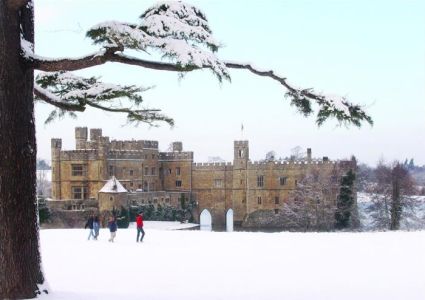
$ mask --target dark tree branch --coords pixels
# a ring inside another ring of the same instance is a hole
[[[306,116],[313,112],[310,101],[313,100],[320,106],[320,110],[318,111],[316,123],[320,125],[331,116],[335,117],[342,123],[350,123],[360,127],[363,120],[372,125],[373,121],[358,105],[354,105],[343,99],[342,100],[347,108],[337,110],[333,103],[333,99],[329,99],[323,95],[314,93],[313,89],[302,89],[292,86],[287,82],[285,77],[278,76],[271,70],[261,70],[249,64],[245,64],[233,62],[224,62],[227,68],[234,69],[247,70],[256,75],[271,78],[279,83],[287,89],[285,96],[292,98],[291,104],[296,106],[300,112]],[[180,72],[188,72],[201,69],[211,69],[212,67],[208,65],[200,67],[192,65],[186,66],[182,66],[178,64],[152,61],[142,59],[128,56],[122,53],[123,47],[115,47],[113,48],[107,48],[102,52],[96,53],[81,58],[56,60],[50,59],[42,59],[35,57],[28,59],[29,64],[36,69],[46,71],[59,71],[64,70],[69,71],[82,69],[103,64],[107,62],[116,62],[124,64],[138,66],[149,69],[165,71]]]
[[[180,72],[187,72],[201,69],[200,67],[194,66],[187,66],[183,67],[170,63],[151,61],[129,56],[115,52],[121,50],[117,48],[109,48],[103,53],[96,53],[81,58],[71,59],[61,59],[61,60],[33,58],[30,63],[34,69],[51,72],[64,70],[71,71],[83,69],[103,64],[107,62],[116,62],[125,64],[138,66],[150,69],[165,71]],[[298,90],[287,83],[285,78],[277,76],[273,71],[261,71],[248,64],[243,64],[232,62],[226,62],[226,67],[234,69],[245,69],[257,75],[271,78],[277,81],[290,91],[294,92]],[[307,97],[320,101],[321,97],[312,93],[305,89],[302,93]],[[210,68],[208,65],[202,68]]]
[[[76,104],[63,102],[56,99],[55,98],[57,97],[46,90],[40,87],[41,86],[34,85],[34,92],[35,96],[43,101],[61,109],[68,111],[78,111],[82,112],[85,111],[85,106],[80,104]]]
[[[137,110],[133,110],[129,108],[118,108],[106,107],[98,104],[91,101],[87,101],[84,103],[90,106],[106,111],[113,112],[134,113],[133,112],[143,113],[158,112],[162,110],[157,109],[153,109]]]

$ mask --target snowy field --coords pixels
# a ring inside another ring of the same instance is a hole
[[[217,232],[170,230],[178,223],[146,222],[146,234],[144,243],[136,243],[136,233],[134,228],[118,230],[115,243],[108,243],[109,232],[102,228],[99,241],[87,241],[88,231],[83,229],[41,230],[41,242],[44,270],[52,292],[41,299],[105,299],[183,299],[188,300],[231,299],[301,299],[305,300],[358,299],[389,300],[394,299],[425,300],[425,232],[337,233],[275,233]]]

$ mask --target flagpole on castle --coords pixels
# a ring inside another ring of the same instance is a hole
[[[243,140],[243,135],[244,127],[243,123],[241,123],[241,140]]]

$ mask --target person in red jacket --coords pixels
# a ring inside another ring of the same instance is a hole
[[[143,227],[143,212],[142,212],[138,214],[136,218],[137,234],[137,238],[136,242],[139,242],[139,237],[141,232],[141,234],[140,242],[142,242],[145,235],[145,233]]]

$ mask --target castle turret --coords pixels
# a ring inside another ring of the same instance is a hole
[[[234,141],[234,169],[246,169],[247,167],[247,163],[249,159],[249,145],[248,141]]]
[[[76,146],[76,150],[83,149],[85,149],[88,135],[88,131],[87,127],[76,127],[75,130],[75,136]]]
[[[59,199],[61,199],[61,169],[60,167],[61,163],[60,159],[60,155],[62,148],[62,141],[63,140],[55,138],[51,139],[51,152],[52,174],[52,197],[54,200]]]
[[[102,136],[102,129],[97,128],[93,128],[91,129],[90,130],[90,141],[94,141],[95,142],[99,140]]]

